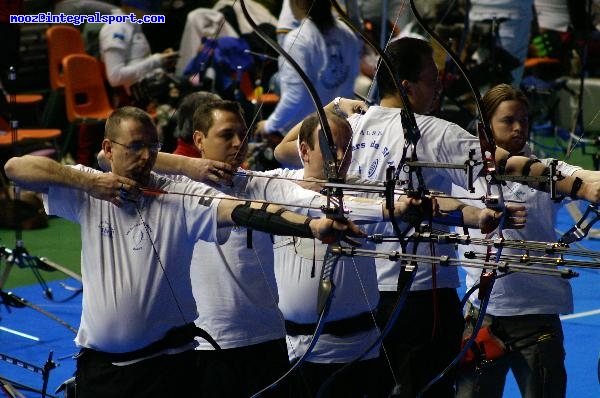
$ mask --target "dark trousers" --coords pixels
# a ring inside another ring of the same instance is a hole
[[[356,398],[373,397],[375,393],[377,378],[376,376],[378,359],[372,359],[357,362],[336,375],[326,391],[322,391],[322,396],[334,398],[340,397],[349,398]],[[290,382],[290,391],[289,398],[312,398],[316,396],[324,382],[335,372],[346,365],[346,363],[322,363],[304,362],[294,373]]]
[[[499,358],[486,362],[475,367],[464,367],[460,373],[457,396],[461,398],[502,398],[506,377],[510,369],[516,380],[523,398],[562,398],[566,396],[567,375],[564,364],[565,354],[563,343],[564,339],[561,322],[557,314],[539,314],[512,316],[491,316],[486,314],[483,325],[490,327],[494,335],[509,346],[507,352]],[[470,335],[472,328],[467,324],[466,332]]]
[[[464,320],[461,313],[460,302],[456,289],[441,289],[410,292],[397,321],[385,339],[380,354],[380,396],[387,397],[395,386],[401,398],[411,398],[416,396],[419,391],[451,362],[460,350]],[[424,393],[422,397],[442,398],[455,396],[455,386],[456,372],[453,370]],[[397,297],[397,292],[380,292],[380,303],[378,307],[378,323],[382,329],[388,320]]]
[[[127,398],[137,397],[149,398],[182,397],[189,396],[189,391],[196,391],[197,387],[195,366],[196,358],[194,351],[190,350],[174,355],[161,355],[124,366],[114,366],[103,354],[90,350],[84,350],[77,360],[76,380],[77,398],[116,398],[120,397]]]
[[[199,373],[195,375],[195,390],[202,398],[232,398],[249,397],[276,380],[288,370],[289,366],[286,343],[283,339],[238,348],[224,349],[219,351],[209,350],[200,350],[196,352]],[[283,397],[283,393],[287,388],[284,382],[260,397]]]

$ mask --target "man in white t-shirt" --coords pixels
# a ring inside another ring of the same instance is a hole
[[[323,383],[331,374],[356,358],[361,354],[365,354],[361,361],[339,375],[330,386],[325,396],[355,397],[374,396],[376,389],[376,358],[379,354],[379,346],[373,346],[379,334],[374,319],[378,300],[377,279],[374,260],[368,257],[339,257],[331,282],[335,286],[334,296],[324,329],[313,350],[292,377],[289,397],[296,398],[314,397]],[[279,306],[285,318],[289,358],[294,363],[307,351],[318,320],[317,301],[320,277],[323,271],[325,252],[328,246],[312,239],[288,239],[275,237],[275,271],[280,300]],[[304,168],[299,170],[281,169],[266,172],[267,174],[296,179],[298,184],[318,192],[322,184],[310,180],[323,180],[323,160],[319,143],[320,126],[317,114],[312,114],[302,122],[299,137],[299,150],[304,161]],[[351,140],[351,129],[345,119],[328,112],[327,117],[338,152],[335,156],[345,160],[340,163],[340,175],[344,177],[351,157],[342,152]],[[362,243],[364,248],[374,249],[373,244]],[[288,194],[288,200],[298,200]]]
[[[105,174],[83,166],[64,166],[48,158],[32,156],[14,157],[5,164],[5,172],[15,183],[28,189],[45,193],[44,202],[48,213],[63,217],[81,224],[82,244],[83,312],[75,344],[82,349],[77,359],[76,381],[79,397],[185,396],[195,387],[196,365],[194,336],[205,336],[192,322],[198,315],[190,280],[190,267],[195,241],[202,240],[217,242],[228,231],[217,228],[236,225],[259,229],[278,234],[291,233],[307,237],[332,237],[332,229],[359,232],[351,221],[345,224],[324,218],[316,220],[286,210],[282,212],[278,206],[246,202],[229,197],[201,183],[179,183],[151,172],[160,147],[156,128],[148,114],[137,108],[125,107],[117,110],[109,117],[102,147],[113,171]]]

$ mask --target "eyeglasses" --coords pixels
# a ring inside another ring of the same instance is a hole
[[[132,143],[128,145],[118,142],[114,140],[110,140],[111,142],[121,146],[133,152],[139,152],[146,147],[150,152],[156,153],[160,151],[162,147],[162,144],[158,142],[151,143],[137,142]]]

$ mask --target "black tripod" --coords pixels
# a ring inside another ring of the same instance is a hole
[[[7,200],[7,204],[12,204],[8,210],[12,213],[8,223],[15,229],[15,248],[11,250],[0,246],[0,266],[3,262],[6,266],[0,276],[0,293],[3,288],[14,265],[23,268],[31,269],[36,279],[42,288],[45,297],[50,300],[54,300],[53,294],[39,270],[50,271],[58,270],[81,282],[81,278],[75,273],[47,259],[29,255],[24,245],[22,236],[23,222],[33,216],[37,215],[38,209],[33,208],[33,206],[21,201],[21,193],[19,188],[13,185],[13,200]],[[3,93],[0,99],[0,111],[3,117],[8,119],[14,156],[20,156],[24,154],[20,144],[18,128],[18,122],[14,117],[15,111],[16,97],[11,88],[15,86],[16,76],[15,68],[10,66],[5,86],[10,91],[8,104]],[[79,294],[82,289],[68,289],[77,290]],[[5,192],[8,194],[8,187]]]
[[[19,207],[15,205],[13,215],[15,219],[13,223],[15,231],[15,248],[11,250],[5,247],[0,247],[0,266],[4,265],[0,278],[0,301],[9,311],[11,307],[19,308],[27,306],[43,314],[60,323],[76,334],[76,329],[41,308],[14,294],[3,290],[5,284],[14,265],[23,268],[30,268],[43,289],[44,295],[49,301],[54,299],[52,292],[40,273],[40,269],[52,270],[59,269],[64,271],[64,267],[55,264],[48,260],[30,255],[23,244],[22,231],[23,212],[18,211]],[[51,351],[44,367],[39,367],[8,355],[0,353],[0,360],[7,362],[42,375],[42,389],[40,390],[14,382],[0,376],[0,391],[4,392],[11,397],[19,397],[23,396],[16,390],[24,390],[38,393],[45,397],[50,371],[57,366],[52,360],[53,353]],[[3,113],[8,115],[12,146],[16,156],[21,155],[19,145],[18,124],[13,117],[14,113],[15,95],[11,92],[9,96],[9,106],[4,108]],[[38,337],[0,326],[0,330],[25,338],[40,342]],[[10,89],[13,85],[16,78],[15,68],[10,66],[7,81],[8,85],[2,85]],[[15,187],[13,191],[13,202],[16,204],[20,202],[20,191]],[[6,98],[2,91],[2,101]],[[74,277],[74,272],[69,275]]]
[[[53,354],[52,350],[49,354],[48,358],[43,367],[40,367],[13,357],[5,355],[0,353],[0,360],[1,360],[30,371],[41,374],[43,382],[42,385],[42,389],[36,389],[14,381],[5,378],[0,375],[0,390],[10,397],[20,397],[23,395],[16,391],[17,389],[41,394],[42,398],[46,397],[54,398],[54,396],[46,393],[48,384],[50,371],[57,367],[56,363],[52,360]]]
[[[596,152],[592,154],[593,165],[596,170],[600,170],[600,136],[593,140],[584,140],[583,137],[585,133],[583,109],[584,97],[584,83],[587,70],[589,44],[592,22],[592,0],[587,0],[585,4],[586,16],[587,16],[584,27],[584,42],[580,57],[579,91],[577,101],[577,109],[567,148],[567,152],[565,156],[565,161],[569,159],[573,151],[578,145],[582,141],[594,144],[596,148]],[[585,146],[583,146],[583,154],[590,154],[585,152]],[[576,137],[576,142],[572,142]]]

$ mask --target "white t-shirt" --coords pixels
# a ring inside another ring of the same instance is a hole
[[[311,239],[275,237],[275,272],[280,299],[279,306],[286,319],[299,323],[316,323],[318,319],[317,308],[317,294],[323,263],[323,259],[327,245]],[[341,257],[338,262],[332,280],[335,287],[334,297],[327,319],[332,320],[344,319],[366,312],[375,310],[378,300],[377,280],[373,258],[358,257]],[[378,330],[374,329],[342,337],[322,334],[307,361],[323,363],[341,363],[353,360],[378,338]],[[306,351],[312,335],[287,336],[288,350],[290,361],[298,358]],[[304,174],[303,170],[279,170],[268,172],[290,178],[301,179]],[[279,194],[281,199],[296,202],[296,197],[289,191],[275,192],[269,189],[273,196],[268,199],[275,200]],[[379,348],[377,347],[369,352],[365,359],[377,357]],[[320,204],[321,198],[317,198],[316,206]],[[364,248],[373,248],[364,243]],[[358,217],[358,212],[353,213]]]
[[[571,17],[570,17],[568,0],[534,0],[535,10],[537,18],[538,26],[543,29],[549,29],[567,33],[571,25]]]
[[[127,203],[121,208],[92,197],[86,192],[70,188],[55,186],[43,197],[47,212],[80,224],[82,243],[82,276],[84,285],[81,323],[75,341],[78,346],[114,353],[134,351],[163,338],[169,329],[191,322],[198,316],[190,280],[190,266],[194,244],[198,240],[216,241],[218,199],[181,195],[143,196],[137,204]],[[192,195],[216,195],[220,193],[201,183],[178,183],[152,173],[148,186]],[[80,170],[93,173],[98,171],[82,166],[74,166]]]
[[[283,47],[298,64],[314,85],[322,103],[328,103],[338,96],[352,98],[354,81],[358,75],[362,44],[352,31],[342,23],[336,20],[335,26],[322,35],[314,23],[309,19],[304,19],[299,27],[286,34]],[[275,109],[267,120],[265,128],[268,131],[277,131],[286,132],[314,110],[314,105],[308,91],[297,72],[293,68],[284,58],[280,57],[279,62],[279,79],[281,87],[281,98]]]
[[[194,296],[198,305],[199,316],[196,320],[197,325],[208,332],[217,342],[224,349],[253,345],[285,337],[284,318],[278,307],[278,295],[273,266],[273,241],[271,235],[256,230],[252,231],[252,248],[247,248],[248,229],[242,227],[234,227],[226,238],[220,240],[220,244],[198,241],[194,250],[191,273]],[[225,188],[223,192],[242,199],[269,200],[268,191],[278,186],[281,191],[296,192],[297,204],[310,204],[316,194],[305,190],[290,181],[274,180],[236,176],[234,180],[234,186]],[[212,345],[200,338],[198,349],[208,350],[213,349]],[[187,180],[179,175],[178,179]]]
[[[480,21],[495,18],[503,18],[518,19],[531,16],[532,12],[533,0],[472,0],[468,18],[475,21]]]
[[[517,272],[510,275],[499,278],[495,281],[486,313],[497,316],[510,316],[532,314],[561,314],[573,312],[573,300],[570,282],[560,277],[528,274],[523,272]],[[504,230],[503,234],[506,239],[515,240],[532,240],[546,242],[556,242],[556,235],[554,228],[557,213],[561,205],[551,201],[548,193],[535,190],[527,186],[514,182],[508,182],[503,190],[505,200],[523,201],[526,205],[528,214],[526,225],[523,229]],[[481,269],[464,267],[467,274],[466,283],[467,290],[480,281]],[[466,245],[458,245],[458,251],[461,259],[466,251],[486,252],[486,246]],[[557,169],[567,176],[582,168],[559,161]],[[481,178],[475,181],[476,195],[485,195],[485,183]],[[463,188],[453,186],[452,195],[464,196],[466,192]],[[480,305],[477,289],[469,298],[476,307]],[[513,249],[503,248],[502,254],[522,254],[525,252]],[[469,229],[470,237],[480,237],[484,236],[479,230]],[[472,205],[478,207],[485,207],[481,201],[467,201]],[[530,251],[529,255],[543,257],[544,253]],[[549,166],[550,160],[544,159],[543,163]],[[463,233],[460,228],[459,233]]]
[[[397,166],[401,159],[404,143],[404,138],[399,108],[388,108],[372,105],[364,115],[354,114],[348,118],[353,130],[352,151],[352,160],[348,174],[357,175],[370,180],[385,180],[387,166],[392,165]],[[457,125],[432,116],[416,115],[416,121],[421,133],[421,137],[416,147],[416,152],[420,161],[429,162],[463,164],[468,158],[469,150],[474,149],[478,155],[480,152],[478,139]],[[464,170],[423,168],[422,172],[427,188],[449,193],[453,182],[461,186],[467,186],[467,175]],[[386,259],[376,259],[379,287],[379,291],[396,291],[401,262],[393,262]],[[436,265],[435,270],[436,288],[455,288],[459,286],[458,274],[456,268]],[[432,264],[420,263],[411,290],[427,290],[433,287]],[[438,256],[442,255],[455,256],[455,251],[451,245],[436,245],[433,252],[427,243],[422,243],[417,246],[417,254]],[[399,244],[391,242],[378,245],[376,249],[386,251],[400,251]],[[449,230],[447,226],[435,225],[436,229]],[[407,252],[412,253],[412,244],[408,244]],[[386,234],[392,235],[393,232],[389,226]],[[401,181],[406,176],[401,174]]]
[[[117,23],[105,24],[100,31],[99,37],[100,53],[105,66],[108,81],[113,87],[124,86],[127,88],[140,80],[161,66],[160,54],[151,54],[151,48],[142,30],[142,25],[128,22],[124,23]],[[114,14],[123,14],[121,10],[117,9]]]

